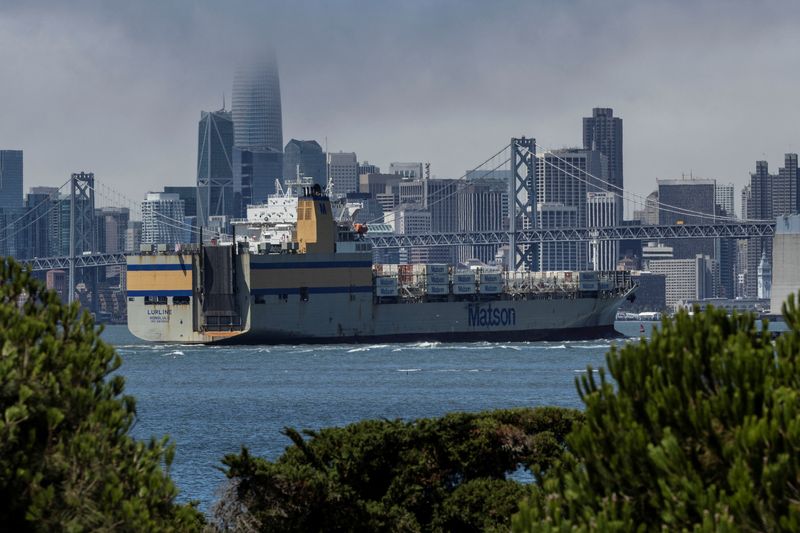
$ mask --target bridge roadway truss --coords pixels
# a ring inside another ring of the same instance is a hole
[[[532,244],[546,242],[562,242],[604,240],[649,240],[695,238],[732,238],[769,237],[774,235],[775,223],[769,222],[736,222],[730,223],[690,225],[623,226],[619,227],[593,228],[533,229],[518,231],[513,235],[517,244]],[[417,246],[501,245],[509,243],[512,233],[504,231],[448,233],[411,235],[386,235],[366,234],[376,248],[395,248]]]
[[[734,222],[717,224],[695,225],[632,226],[598,228],[534,229],[517,231],[514,235],[518,244],[532,244],[544,242],[557,242],[607,240],[650,240],[692,238],[731,238],[738,239],[754,237],[772,237],[775,231],[775,222]],[[395,248],[420,246],[504,245],[511,241],[512,233],[505,231],[494,231],[490,232],[446,233],[415,235],[393,235],[365,234],[375,248]],[[75,268],[98,267],[126,264],[126,253],[106,254],[96,253],[77,256],[75,260]],[[19,262],[29,265],[33,271],[43,271],[57,269],[68,270],[70,263],[70,257],[50,257],[25,260]]]
[[[80,255],[75,258],[75,268],[97,267],[119,265],[126,265],[126,254],[122,253],[106,254],[96,253],[94,254]],[[70,257],[59,257],[37,258],[26,260],[21,260],[20,262],[30,266],[32,271],[63,270],[68,270],[70,265]]]

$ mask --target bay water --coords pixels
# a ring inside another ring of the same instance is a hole
[[[413,419],[438,416],[454,411],[473,412],[499,408],[553,406],[582,408],[574,382],[590,365],[595,369],[603,366],[611,343],[637,342],[643,324],[647,336],[655,323],[619,322],[616,329],[631,339],[561,342],[509,343],[435,343],[360,345],[282,346],[204,346],[144,343],[131,335],[125,326],[108,326],[102,335],[106,341],[114,345],[124,361],[118,372],[126,378],[125,392],[137,399],[137,420],[131,434],[141,440],[169,435],[177,447],[171,474],[181,492],[181,501],[198,500],[203,511],[208,512],[218,497],[217,493],[225,478],[220,468],[222,458],[246,446],[255,455],[275,460],[291,442],[280,431],[286,427],[313,429],[343,425],[365,419]]]

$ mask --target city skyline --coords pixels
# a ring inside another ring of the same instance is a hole
[[[0,125],[0,145],[26,151],[26,193],[31,185],[59,185],[73,170],[91,170],[137,200],[164,182],[189,186],[195,181],[197,112],[221,106],[223,92],[230,103],[234,67],[231,52],[261,41],[252,35],[270,33],[277,52],[283,87],[284,138],[315,139],[332,151],[355,151],[360,159],[386,165],[392,161],[431,161],[433,176],[455,178],[516,135],[534,135],[542,148],[581,145],[581,120],[595,107],[609,107],[625,121],[625,186],[629,191],[644,196],[655,189],[655,180],[691,174],[744,187],[756,160],[781,161],[784,153],[800,151],[792,87],[797,75],[784,67],[800,39],[791,22],[800,8],[787,2],[723,10],[723,3],[687,4],[613,2],[602,7],[581,1],[539,6],[506,1],[490,7],[468,2],[455,11],[448,1],[426,6],[414,1],[391,10],[363,2],[341,2],[332,7],[319,1],[289,6],[242,3],[237,10],[224,10],[200,3],[189,9],[155,3],[147,21],[132,8],[112,9],[87,0],[67,9],[56,3],[6,4],[0,11],[0,55],[16,76],[0,88],[1,101],[13,102]],[[758,20],[768,31],[752,34],[752,20]],[[72,21],[82,32],[63,32]],[[754,128],[760,133],[752,139],[744,138]],[[216,26],[209,38],[208,23]],[[770,85],[758,81],[769,75]]]

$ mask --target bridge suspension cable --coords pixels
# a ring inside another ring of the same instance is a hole
[[[631,191],[627,191],[615,184],[610,183],[575,165],[560,156],[553,150],[545,147],[541,154],[549,155],[580,172],[594,179],[598,183],[590,183],[571,173],[567,173],[569,176],[589,185],[608,187],[615,190],[611,191],[618,198],[630,200],[631,196],[642,200],[642,202],[635,201],[634,204],[645,206],[648,204],[647,198]],[[769,222],[769,221],[760,220],[738,219],[732,216],[724,216],[692,210],[668,204],[659,201],[655,203],[659,209],[675,214],[696,216],[703,219],[709,219],[713,221],[750,222],[756,223]],[[559,168],[551,162],[544,158],[546,164]],[[625,195],[629,195],[627,199]]]
[[[454,180],[455,181],[459,182],[456,186],[456,190],[442,197],[438,198],[434,201],[428,204],[428,207],[436,204],[457,194],[470,183],[466,178],[471,173],[479,171],[485,165],[511,147],[510,143],[504,146],[492,155],[479,164],[474,168],[465,172],[464,174]],[[510,156],[504,160],[504,161],[487,171],[478,178],[478,180],[483,179],[491,173],[497,170],[510,161]],[[377,217],[365,223],[368,225],[379,222],[384,217]]]
[[[23,226],[16,228],[11,234],[0,237],[0,242],[4,242],[9,239],[15,236],[49,214],[59,206],[56,202],[44,212]],[[29,215],[34,213],[38,208],[53,199],[53,194],[61,191],[65,186],[69,184],[70,180],[68,180],[59,187],[55,193],[51,193],[47,198],[38,203],[35,207],[30,209],[22,216],[14,222],[14,226]]]

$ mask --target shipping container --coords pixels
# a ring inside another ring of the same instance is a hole
[[[449,274],[449,266],[446,264],[426,264],[426,275],[437,274]]]
[[[398,283],[397,278],[392,276],[380,276],[375,278],[375,285],[381,287],[397,287]]]
[[[375,287],[375,292],[376,296],[381,297],[396,297],[398,294],[398,290],[396,285],[394,286],[379,286]]]
[[[454,283],[452,286],[452,290],[453,294],[460,295],[475,294],[476,290],[476,287],[474,283]]]
[[[481,284],[487,283],[496,284],[502,282],[502,274],[498,272],[497,273],[493,272],[489,273],[490,272],[480,273],[480,280]]]
[[[433,273],[431,274],[427,274],[424,280],[427,285],[447,285],[449,282],[449,278],[448,274],[439,274]]]
[[[475,280],[475,276],[474,272],[468,271],[458,271],[453,273],[453,284],[474,284]]]
[[[485,283],[481,282],[479,289],[480,293],[485,294],[498,294],[502,292],[503,287],[501,283]]]
[[[449,295],[449,285],[428,285],[426,288],[426,293],[432,296]]]

